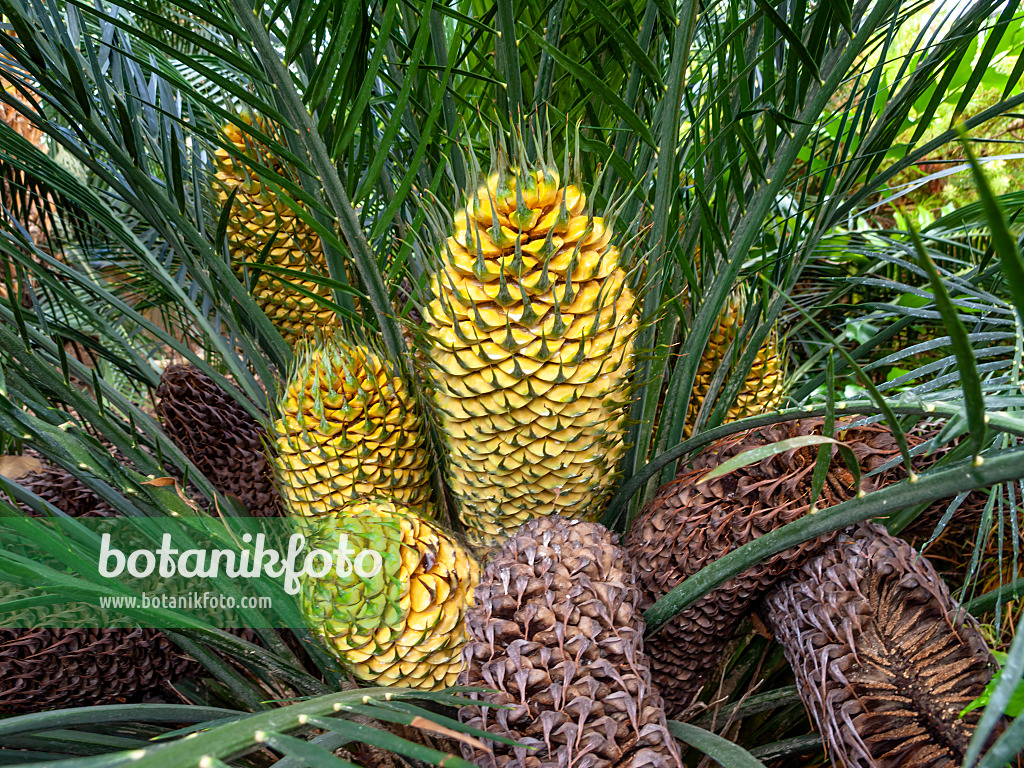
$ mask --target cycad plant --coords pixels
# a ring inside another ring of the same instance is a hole
[[[2,102],[47,138],[43,146],[0,124],[0,259],[0,428],[12,449],[29,446],[146,534],[152,517],[239,519],[304,502],[328,519],[374,478],[372,505],[422,504],[448,540],[463,536],[483,554],[525,519],[556,514],[600,520],[611,532],[598,551],[610,553],[660,486],[714,441],[801,418],[821,418],[821,434],[759,448],[751,463],[796,450],[818,461],[796,501],[809,512],[734,549],[697,553],[701,568],[665,588],[644,616],[648,634],[762,560],[861,520],[885,515],[899,529],[941,499],[951,517],[968,491],[1011,482],[973,526],[979,562],[988,536],[1016,539],[1024,428],[1020,379],[1024,269],[1012,225],[1023,201],[990,194],[979,163],[959,170],[978,179],[984,247],[950,258],[950,233],[872,230],[870,207],[900,199],[889,182],[936,151],[1021,108],[1021,66],[1010,62],[1020,26],[1015,3],[908,4],[897,0],[662,2],[408,2],[181,0],[99,2],[0,0]],[[380,747],[426,763],[465,764],[422,733],[444,734],[476,750],[478,734],[443,708],[467,703],[448,693],[358,689],[337,651],[348,626],[310,632],[297,604],[281,625],[247,608],[248,637],[175,613],[125,613],[136,624],[164,620],[166,635],[204,671],[161,693],[170,702],[33,714],[0,722],[0,749],[26,762],[81,757],[103,765],[339,765]],[[707,710],[666,726],[679,740],[719,760],[797,759],[819,748],[777,646],[742,630],[699,699]],[[226,395],[248,451],[262,434],[267,463],[194,456],[150,397],[172,364]],[[822,505],[838,418],[883,421],[898,449],[881,473],[901,465],[908,480]],[[27,562],[14,547],[0,554],[0,576],[45,591],[31,600],[95,600],[95,589],[50,564]],[[987,745],[1021,675],[1024,644],[1016,642],[976,729],[969,759]],[[25,545],[24,508],[57,520],[60,506],[16,483],[4,483],[5,540]],[[940,107],[961,116],[987,70],[1000,72],[1001,99],[922,142]],[[315,366],[317,343],[333,338],[371,340],[373,365]],[[396,547],[398,581],[425,578],[454,546]],[[390,583],[371,618],[390,637],[407,595]],[[66,569],[96,552],[89,532],[64,521]],[[1011,724],[982,759],[986,768],[1024,746],[1024,725]],[[31,236],[25,189],[54,209],[45,243]],[[891,347],[903,329],[926,320],[945,327],[922,347]],[[459,619],[445,599],[470,594],[441,581],[416,602]],[[833,320],[841,298],[870,331],[841,337]],[[211,476],[228,467],[266,479],[271,465],[283,505],[263,485]],[[400,432],[416,450],[385,473],[373,457],[394,456]],[[603,756],[626,753],[626,727],[602,735]],[[986,596],[958,595],[1004,612],[1013,584]],[[394,736],[384,724],[420,726],[417,743]],[[910,473],[916,457],[943,449],[931,467]],[[631,690],[623,711],[654,701]],[[928,429],[911,457],[906,432]],[[394,657],[421,660],[424,648],[402,648]],[[359,468],[343,483],[339,456]],[[702,492],[727,494],[729,475]],[[410,481],[408,499],[395,492],[396,477]],[[914,371],[917,353],[941,355]],[[509,748],[534,766],[548,759]]]

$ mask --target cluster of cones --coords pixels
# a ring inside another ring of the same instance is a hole
[[[495,178],[455,221],[457,234],[446,243],[447,264],[435,276],[425,319],[435,358],[431,372],[447,443],[457,510],[477,549],[494,548],[477,589],[452,581],[445,594],[463,591],[474,607],[450,611],[460,634],[443,674],[420,675],[438,685],[454,681],[494,690],[459,711],[463,722],[518,743],[464,748],[465,756],[486,768],[677,766],[681,758],[668,719],[685,717],[744,618],[759,609],[794,669],[802,698],[837,766],[955,766],[961,762],[979,714],[960,712],[982,693],[996,667],[974,620],[956,605],[935,569],[906,543],[871,523],[824,536],[769,558],[700,599],[646,639],[643,611],[710,562],[808,513],[906,477],[892,433],[878,425],[857,425],[842,432],[866,475],[860,487],[833,456],[820,499],[810,498],[818,447],[794,448],[706,482],[707,472],[738,453],[823,429],[821,420],[808,419],[763,428],[716,442],[658,491],[622,540],[588,518],[610,492],[621,441],[622,402],[632,355],[633,298],[603,220],[588,214],[581,191],[550,176],[526,174],[510,186]],[[163,429],[218,490],[254,515],[300,514],[308,517],[384,486],[403,503],[425,511],[429,502],[428,461],[414,407],[390,407],[407,397],[372,351],[332,362],[309,346],[271,435],[229,394],[193,367],[172,366],[156,391]],[[201,670],[159,631],[125,628],[0,630],[0,715],[50,707],[132,701]],[[240,272],[262,257],[285,269],[325,273],[320,238],[223,149],[217,156],[222,203],[233,189],[246,214],[232,219],[229,237]],[[330,293],[315,279],[296,292],[269,271],[257,271],[253,288],[263,308],[291,341],[334,317],[318,303]],[[20,484],[70,516],[107,516],[114,510],[66,471],[47,466],[20,477]],[[742,308],[735,298],[725,312],[698,373],[693,408],[698,408],[735,335]],[[737,419],[781,393],[780,363],[773,338],[738,404]],[[373,680],[407,664],[390,648],[386,664],[377,630],[360,647],[347,647]],[[333,369],[362,372],[344,383],[360,396],[361,411],[326,384]],[[417,648],[419,668],[428,665],[441,634]],[[238,130],[228,136],[240,156],[254,152]],[[433,591],[421,613],[452,607]],[[939,504],[917,522],[930,533]],[[444,562],[433,554],[424,560],[423,576]],[[336,607],[336,594],[322,594],[316,605]],[[422,520],[422,539],[434,536],[434,525]],[[378,458],[393,456],[384,478]],[[397,544],[413,552],[419,537]],[[541,336],[526,333],[540,317]],[[284,493],[273,482],[275,461]]]
[[[599,524],[551,516],[529,522],[491,555],[465,622],[468,637],[460,683],[494,689],[495,694],[477,694],[484,704],[508,705],[505,710],[469,704],[459,713],[464,722],[527,745],[513,748],[495,741],[487,752],[466,746],[466,756],[484,766],[669,766],[679,764],[679,751],[667,721],[685,716],[743,619],[759,609],[793,665],[802,697],[837,766],[934,766],[959,764],[978,717],[958,714],[980,694],[997,668],[973,619],[958,607],[930,563],[875,523],[828,535],[776,555],[703,597],[646,640],[643,611],[683,580],[730,551],[808,513],[817,446],[789,450],[703,483],[706,473],[736,454],[788,438],[821,431],[821,420],[807,419],[755,430],[714,443],[656,494],[621,542]],[[131,627],[102,630],[0,630],[0,712],[9,713],[52,706],[130,701],[199,670],[160,633]],[[157,410],[168,434],[219,489],[257,514],[280,515],[281,504],[266,454],[264,431],[234,399],[196,369],[173,367],[164,373]],[[838,435],[854,450],[864,475],[860,489],[868,492],[906,477],[892,433],[880,425],[859,425]],[[67,473],[50,466],[24,475],[18,482],[70,515],[108,515],[111,509]],[[857,492],[846,466],[833,456],[817,508],[848,500]],[[929,533],[944,504],[922,515],[917,526]],[[926,438],[911,434],[913,446]]]
[[[489,745],[492,751],[464,748],[464,755],[486,768],[568,766],[656,768],[681,764],[668,721],[688,718],[743,619],[756,612],[763,616],[794,670],[800,694],[835,766],[866,768],[960,766],[980,712],[960,713],[985,690],[997,667],[975,620],[958,605],[932,565],[906,542],[871,522],[815,539],[772,557],[722,585],[645,638],[644,610],[711,561],[811,511],[845,501],[857,493],[851,473],[834,454],[820,499],[809,498],[818,446],[791,449],[703,483],[707,473],[734,455],[781,440],[822,431],[820,418],[757,429],[713,444],[658,492],[621,542],[599,524],[550,518],[528,523],[491,558],[467,622],[471,634],[463,683],[497,690],[473,696],[490,706],[469,705],[460,712],[462,721],[527,746]],[[892,433],[878,425],[859,425],[839,435],[854,450],[864,475],[860,488],[866,493],[906,477]],[[920,517],[916,528],[927,536],[946,504],[937,504]],[[968,504],[963,512],[978,513],[984,504]],[[912,433],[911,445],[920,445],[927,437]]]

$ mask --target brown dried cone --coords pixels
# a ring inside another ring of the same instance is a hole
[[[177,649],[167,637],[157,630],[129,627],[96,629],[75,627],[73,617],[63,616],[60,627],[46,628],[37,625],[55,625],[53,617],[40,612],[34,629],[25,629],[26,617],[4,613],[0,623],[0,715],[4,715],[86,705],[122,703],[138,699],[143,694],[163,689],[176,680],[200,672],[201,666]],[[17,478],[17,482],[67,514],[77,517],[114,516],[116,511],[67,471],[51,464]],[[4,595],[0,601],[17,599],[21,594]]]
[[[280,495],[274,485],[272,470],[264,450],[264,429],[237,401],[207,375],[192,365],[171,365],[163,373],[155,393],[158,400],[156,411],[163,424],[164,431],[220,492],[237,498],[253,516],[280,516],[282,507]]]
[[[822,419],[808,419],[755,429],[714,443],[671,482],[663,486],[643,510],[626,537],[625,546],[636,563],[646,609],[690,575],[729,552],[804,515],[811,505],[810,492],[818,445],[794,449],[740,469],[706,483],[699,482],[708,471],[738,453],[789,438],[821,432]],[[679,716],[710,677],[736,629],[755,601],[777,581],[836,538],[834,533],[770,557],[685,609],[646,642],[653,679],[664,695],[669,716]],[[865,474],[899,455],[894,438],[886,427],[871,425],[849,429],[838,437],[851,446]],[[853,497],[853,477],[835,451],[818,508],[823,508]],[[906,476],[901,465],[861,481],[865,493]]]
[[[923,549],[944,578],[955,584],[961,584],[971,557],[969,552],[964,558],[963,547],[972,547],[983,519],[990,495],[990,489],[980,489],[968,493],[957,505],[934,541],[938,524],[947,516],[954,499],[946,498],[935,501],[922,511],[899,535],[916,547]],[[921,454],[913,458],[916,472],[927,471],[956,445],[956,441],[932,449],[928,454]],[[939,429],[938,425],[925,423],[913,429],[907,437],[916,445],[935,437]],[[1006,485],[994,491],[1004,497],[994,499],[992,525],[997,525],[1000,505],[1009,510],[1010,504]],[[1005,545],[1012,548],[1014,538],[1008,534]],[[948,561],[948,567],[942,568],[939,561]]]
[[[122,703],[135,700],[143,694],[165,688],[176,680],[200,671],[199,665],[184,654],[163,634],[157,630],[133,627],[98,629],[68,627],[27,629],[9,627],[14,623],[25,624],[25,616],[13,621],[7,613],[0,628],[0,716],[78,706]],[[37,623],[54,623],[53,616],[39,615]],[[73,617],[63,616],[62,624],[74,624]],[[13,594],[4,597],[0,602],[24,596]]]
[[[985,489],[970,492],[958,505],[940,533],[946,537],[962,540],[966,538],[973,540],[979,526],[983,520],[985,509],[989,501],[989,491]],[[928,541],[935,533],[938,525],[947,514],[952,500],[947,498],[935,502],[925,509],[900,535],[914,543]],[[1008,496],[1004,485],[998,492]],[[993,509],[993,521],[999,512]],[[1007,498],[1004,504],[1010,504]]]
[[[954,768],[961,765],[981,710],[959,717],[960,711],[981,694],[995,671],[995,662],[979,632],[977,622],[951,599],[947,588],[927,559],[921,557],[909,544],[888,534],[881,525],[864,523],[818,558],[808,563],[767,599],[768,621],[795,672],[800,695],[823,737],[834,765],[844,768]]]
[[[117,511],[95,494],[72,474],[57,466],[45,464],[42,468],[31,471],[17,478],[17,483],[70,516],[75,517],[83,516],[112,517],[117,515]],[[25,511],[30,512],[29,507],[24,507]]]
[[[640,608],[641,596],[631,562],[613,534],[599,524],[548,516],[528,522],[496,553],[487,567],[466,621],[470,639],[464,654],[466,666],[459,683],[496,689],[497,693],[471,694],[482,701],[512,707],[507,709],[470,705],[459,710],[462,722],[514,740],[526,746],[513,747],[493,741],[491,753],[464,744],[463,755],[483,768],[586,768],[679,766],[679,750],[668,732],[661,696],[652,684],[643,649],[644,624]]]

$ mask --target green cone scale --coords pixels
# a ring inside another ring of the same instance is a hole
[[[463,666],[462,650],[467,640],[465,617],[479,579],[479,565],[454,537],[406,507],[381,498],[354,502],[313,520],[309,532],[309,547],[335,551],[342,534],[353,551],[353,568],[344,576],[335,571],[324,578],[305,577],[301,591],[301,605],[310,626],[353,676],[367,683],[433,690],[454,684]],[[369,557],[359,560],[361,550],[379,553],[382,566],[378,574],[367,575]]]

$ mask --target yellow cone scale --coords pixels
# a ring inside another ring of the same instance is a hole
[[[220,206],[225,205],[232,192],[237,190],[226,232],[233,267],[239,276],[248,268],[253,296],[260,307],[289,342],[293,343],[303,336],[335,322],[335,312],[319,304],[314,297],[332,301],[331,289],[314,281],[260,269],[261,263],[325,278],[329,273],[320,238],[312,228],[298,217],[295,212],[241,162],[237,161],[226,148],[218,148],[215,153],[216,191]],[[222,129],[228,141],[240,152],[284,175],[282,164],[264,152],[258,152],[252,141],[233,123]],[[266,127],[258,121],[259,126],[266,132]]]
[[[454,232],[440,248],[441,266],[431,277],[429,301],[424,313],[428,373],[448,450],[448,478],[458,513],[473,546],[488,547],[529,519],[555,514],[574,519],[597,514],[612,489],[623,444],[626,393],[637,326],[634,300],[607,222],[588,213],[586,196],[574,183],[562,186],[557,172],[547,167],[529,171],[514,170],[491,176],[454,218]]]
[[[725,420],[729,422],[776,410],[781,407],[784,400],[784,366],[777,336],[773,330],[759,349],[749,372]],[[729,364],[726,355],[743,321],[744,301],[741,293],[737,292],[728,301],[722,311],[702,356],[696,375],[687,422],[688,434],[710,389],[711,382],[720,366]]]
[[[365,346],[347,343],[334,333],[307,341],[298,347],[295,366],[278,408],[282,416],[273,426],[275,468],[289,513],[298,517],[313,517],[332,511],[353,500],[381,495],[426,513],[430,510],[429,456],[420,408],[404,383],[383,356]]]

